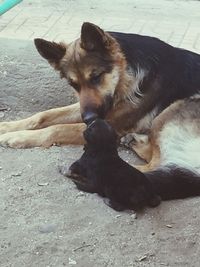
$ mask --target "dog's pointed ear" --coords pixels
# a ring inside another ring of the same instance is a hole
[[[109,43],[109,38],[108,36],[102,29],[95,25],[91,23],[87,22],[84,22],[81,29],[81,47],[86,50],[89,51],[101,50],[105,50],[108,47]]]
[[[53,42],[47,41],[46,40],[37,38],[38,39],[34,39],[34,42],[37,49],[40,55],[44,58],[50,62],[48,63],[59,63],[59,62],[64,56],[66,52],[66,47],[64,44],[60,43]]]

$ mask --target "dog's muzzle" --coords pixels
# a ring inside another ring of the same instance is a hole
[[[92,123],[90,122],[92,122],[98,118],[98,114],[90,111],[86,111],[88,112],[84,112],[82,115],[83,122],[87,124],[88,125]]]
[[[104,103],[100,106],[96,107],[90,106],[91,107],[86,107],[82,114],[82,119],[84,123],[89,124],[98,118],[103,119],[105,119],[107,112],[111,109],[113,104],[113,100],[112,96],[109,95],[105,97]]]

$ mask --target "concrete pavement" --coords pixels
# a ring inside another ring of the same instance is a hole
[[[200,199],[196,198],[164,202],[155,209],[147,209],[135,219],[135,215],[129,212],[118,213],[106,206],[101,198],[95,195],[79,192],[71,181],[60,175],[58,171],[58,166],[64,164],[70,166],[73,161],[77,160],[82,152],[82,147],[61,147],[22,149],[0,148],[0,266],[7,267],[61,267],[65,266],[88,267],[156,267],[164,266],[177,267],[199,267],[200,243],[199,225],[200,217],[199,211]],[[41,37],[51,40],[62,40],[71,41],[79,35],[82,21],[90,21],[99,25],[107,30],[125,31],[156,36],[174,45],[183,47],[200,52],[200,1],[134,0],[92,0],[88,1],[82,0],[35,0],[25,1],[0,17],[0,121],[17,119],[27,117],[39,111],[66,105],[74,101],[72,91],[65,79],[61,80],[59,76],[37,52],[32,41],[34,37]],[[134,154],[123,149],[119,154],[131,164],[139,164]]]
[[[99,1],[95,0],[83,1],[85,0],[59,0],[61,1],[45,0],[42,1],[36,0],[34,1],[24,1],[0,17],[0,38],[6,38],[30,40],[36,37],[45,38],[51,40],[60,40],[71,41],[79,35],[82,22],[89,21],[97,24],[107,30],[118,31],[131,32],[158,37],[174,46],[183,47],[200,53],[200,1],[168,0],[127,0],[123,1],[119,0],[114,1],[104,0]]]

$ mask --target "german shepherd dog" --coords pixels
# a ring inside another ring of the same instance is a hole
[[[84,144],[83,132],[87,124],[99,117],[104,118],[113,126],[119,136],[123,136],[127,133],[134,133],[128,136],[129,142],[138,155],[147,160],[148,164],[139,169],[143,171],[150,171],[158,168],[158,175],[172,176],[175,165],[179,167],[178,177],[188,172],[190,177],[200,175],[200,55],[189,51],[173,47],[156,38],[138,35],[104,31],[96,25],[89,23],[83,23],[80,38],[69,44],[51,42],[41,39],[35,39],[35,44],[38,51],[60,74],[62,78],[66,78],[77,93],[79,98],[79,103],[38,113],[29,118],[12,122],[1,122],[0,127],[0,144],[12,147],[28,147],[41,146],[48,147],[54,144]],[[149,134],[149,138],[145,136],[138,137],[135,133]]]

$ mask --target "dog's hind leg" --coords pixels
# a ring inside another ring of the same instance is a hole
[[[135,151],[140,158],[146,160],[144,161],[150,162],[150,161],[152,157],[152,150],[151,143],[150,143],[148,135],[132,133],[131,133],[121,138],[121,144],[128,148]]]
[[[16,121],[4,122],[0,122],[0,134],[4,134],[9,132],[13,132],[25,130],[32,130],[44,128],[52,125],[61,124],[65,124],[78,123],[82,122],[81,117],[80,111],[80,107],[79,103],[77,103],[64,107],[51,109],[46,111],[40,112],[28,118]]]
[[[78,123],[74,124],[60,124],[47,127],[42,129],[32,130],[26,130],[14,132],[10,132],[0,135],[0,145],[5,146],[16,148],[40,147],[49,147],[53,145],[65,145],[72,144],[79,145],[84,144],[83,132],[86,127],[84,123]]]
[[[152,171],[153,170],[157,168],[160,164],[160,150],[158,146],[156,145],[152,145],[151,150],[151,159],[148,164],[142,165],[135,165],[133,166],[142,172]]]
[[[151,171],[158,167],[160,163],[160,149],[158,144],[157,143],[157,134],[152,134],[151,132],[150,136],[149,136],[142,134],[131,133],[131,134],[126,135],[125,138],[126,143],[128,143],[130,148],[132,148],[137,154],[140,158],[144,159],[147,163],[148,164],[142,165],[135,165],[133,166],[142,172],[144,172]],[[121,142],[124,142],[123,138]]]

